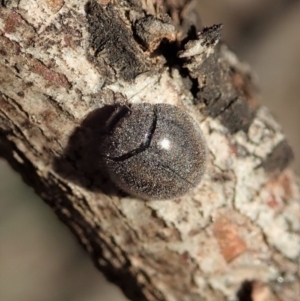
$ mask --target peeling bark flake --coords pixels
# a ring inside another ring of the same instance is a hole
[[[90,34],[90,44],[92,51],[92,57],[89,59],[97,66],[101,66],[100,72],[105,74],[105,76],[111,80],[116,76],[122,78],[127,81],[133,80],[138,75],[146,71],[145,57],[142,57],[142,53],[132,39],[132,33],[123,23],[113,5],[109,3],[107,6],[103,7],[95,1],[90,1],[86,6],[87,17],[89,25],[88,29]],[[101,61],[105,59],[105,64]],[[106,66],[105,70],[103,70],[103,66]]]

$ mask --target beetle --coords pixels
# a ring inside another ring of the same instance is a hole
[[[200,128],[190,116],[178,107],[167,104],[160,104],[140,103],[142,104],[119,105],[107,122],[107,134],[102,137],[100,149],[103,164],[114,184],[129,194],[145,199],[173,199],[183,195],[198,185],[204,173],[206,164],[206,143]]]

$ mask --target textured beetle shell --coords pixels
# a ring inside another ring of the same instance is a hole
[[[101,152],[103,160],[112,181],[123,190],[128,193],[146,199],[170,199],[181,196],[198,185],[205,170],[206,156],[206,145],[201,130],[191,117],[177,107],[166,104],[159,104],[153,105],[146,103],[133,105],[128,109],[120,108],[119,110],[126,110],[121,114],[116,114],[112,121],[113,126],[110,133],[105,136],[101,144]]]

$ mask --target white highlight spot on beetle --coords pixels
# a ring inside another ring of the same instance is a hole
[[[169,150],[171,148],[171,144],[169,139],[165,138],[163,139],[160,141],[159,140],[159,145],[160,145],[162,149],[167,150]]]

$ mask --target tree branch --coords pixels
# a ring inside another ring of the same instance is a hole
[[[258,105],[258,95],[249,70],[220,40],[220,26],[205,28],[198,34],[195,26],[187,27],[183,21],[187,0],[172,13],[173,20],[158,9],[154,1],[91,1],[85,4],[81,1],[31,1],[4,1],[0,14],[0,153],[53,209],[59,217],[73,232],[101,271],[133,300],[297,300],[299,296],[300,214],[299,182],[287,166],[293,155],[279,126],[266,109]],[[109,105],[139,103],[171,103],[187,112],[200,126],[206,139],[208,151],[207,168],[202,182],[190,193],[174,200],[146,201],[132,197],[117,189],[111,182],[99,163],[100,131],[107,117]],[[173,1],[164,1],[165,12]]]

